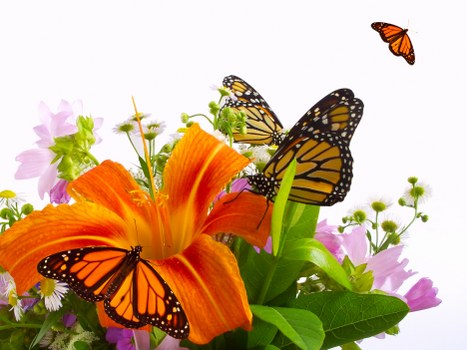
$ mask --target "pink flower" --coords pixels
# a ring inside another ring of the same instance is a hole
[[[341,247],[343,242],[343,237],[339,234],[335,234],[337,226],[328,225],[326,219],[318,223],[316,228],[316,232],[314,238],[321,242],[336,258],[337,260],[341,262],[343,258],[343,252]]]
[[[77,101],[72,105],[66,101],[62,100],[58,107],[58,112],[54,114],[50,110],[42,101],[39,106],[39,117],[42,123],[34,128],[35,133],[41,138],[36,142],[38,148],[25,151],[19,154],[15,159],[21,163],[15,175],[15,179],[26,179],[39,177],[39,181],[38,190],[40,198],[44,199],[44,194],[52,189],[58,181],[57,177],[58,173],[56,164],[51,164],[55,156],[54,152],[48,148],[54,144],[54,138],[73,134],[78,131],[74,123],[77,116],[81,113],[82,107],[81,102]]]
[[[441,303],[441,299],[437,298],[438,289],[433,286],[433,282],[429,279],[424,277],[419,280],[404,296],[407,301],[406,301],[412,312],[421,310],[437,306]]]
[[[374,280],[373,289],[379,289],[389,293],[396,293],[402,284],[410,277],[417,273],[410,270],[404,270],[408,263],[408,259],[404,259],[399,262],[398,260],[403,250],[403,245],[399,245],[387,249],[369,258],[368,261],[367,270],[373,271]]]
[[[182,347],[180,347],[180,339],[176,339],[172,337],[167,335],[157,348],[157,350],[188,350],[188,348]]]
[[[50,203],[61,204],[67,203],[72,199],[66,191],[67,185],[68,185],[68,181],[61,179],[58,180],[58,181],[49,192],[50,198]]]

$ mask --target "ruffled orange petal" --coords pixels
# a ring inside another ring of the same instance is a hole
[[[156,205],[144,190],[142,190],[130,174],[121,164],[108,160],[106,160],[98,166],[92,169],[69,184],[67,189],[71,196],[77,201],[90,201],[106,207],[119,216],[127,223],[127,227],[126,234],[128,246],[142,245],[146,248],[145,253],[152,252],[153,256],[159,258],[164,258],[162,249],[164,241],[157,229],[157,212]]]
[[[171,230],[177,234],[182,240],[182,248],[186,247],[194,234],[198,233],[206,217],[209,206],[213,199],[217,195],[233,176],[245,167],[250,162],[247,158],[241,155],[214,137],[201,130],[199,125],[195,124],[189,128],[184,136],[176,146],[167,164],[163,174],[164,182],[164,193],[168,195],[168,209],[171,216],[175,218],[171,225]]]
[[[126,223],[117,215],[105,208],[92,203],[84,202],[71,205],[62,205],[55,207],[48,205],[41,211],[33,212],[24,219],[16,223],[9,229],[0,235],[0,265],[8,271],[14,278],[19,296],[36,283],[43,277],[37,272],[37,265],[40,260],[51,254],[62,250],[71,249],[93,245],[104,245],[128,248],[126,243],[125,232]]]
[[[252,315],[250,311],[245,288],[234,256],[226,246],[215,241],[209,235],[201,235],[183,252],[162,261],[154,262],[157,270],[172,289],[179,300],[187,316],[190,326],[190,334],[188,339],[197,344],[205,344],[215,337],[223,333],[241,327],[250,331],[252,323]]]
[[[244,192],[240,193],[233,193],[223,196],[215,205],[208,217],[201,232],[212,235],[219,233],[231,233],[242,237],[250,243],[261,248],[265,245],[270,232],[273,203],[269,201],[264,197],[250,192]]]

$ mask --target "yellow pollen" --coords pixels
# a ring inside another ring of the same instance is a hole
[[[4,191],[0,191],[0,198],[9,199],[15,198],[16,197],[16,193],[10,190],[2,190]]]
[[[52,295],[55,289],[56,284],[55,280],[47,278],[44,278],[40,283],[40,288],[41,294],[47,297]]]

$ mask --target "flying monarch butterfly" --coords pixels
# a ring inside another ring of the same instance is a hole
[[[288,166],[294,158],[297,162],[297,168],[289,196],[289,200],[302,203],[325,206],[329,206],[343,200],[350,189],[353,161],[349,147],[350,141],[363,113],[363,104],[361,100],[354,98],[353,92],[348,89],[341,89],[329,94],[308,111],[292,128],[264,168],[262,173],[255,174],[248,177],[249,184],[253,186],[257,192],[272,200],[276,195],[285,172]],[[339,101],[328,106],[330,101],[335,99]]]
[[[37,267],[39,273],[48,278],[59,280],[67,283],[72,290],[84,300],[96,302],[104,300],[104,308],[109,317],[127,328],[138,328],[148,324],[158,327],[171,336],[177,338],[186,338],[189,334],[189,325],[185,314],[178,300],[170,288],[148,261],[140,257],[142,246],[133,247],[129,250],[114,247],[92,246],[59,252],[51,255],[40,261]]]
[[[402,28],[392,24],[381,22],[375,22],[371,24],[371,27],[379,33],[381,37],[384,42],[389,43],[389,48],[392,53],[397,56],[402,56],[406,60],[408,64],[413,65],[415,62],[415,58],[414,49],[410,39],[407,33],[409,29],[402,29]]]

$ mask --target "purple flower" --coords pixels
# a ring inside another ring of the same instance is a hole
[[[76,315],[72,314],[66,314],[62,317],[62,321],[65,327],[70,328],[76,323],[77,317]]]
[[[112,327],[108,327],[106,335],[106,340],[112,344],[116,344],[116,350],[121,350],[149,349],[150,344],[149,333],[144,330],[132,330],[120,328]]]
[[[42,123],[34,128],[35,133],[40,137],[36,143],[38,148],[25,151],[19,154],[15,159],[21,163],[15,175],[15,179],[27,179],[35,177],[39,177],[39,181],[38,190],[40,198],[44,199],[44,194],[52,189],[58,181],[57,176],[58,172],[56,164],[51,164],[55,156],[54,152],[48,148],[54,144],[54,138],[73,134],[78,131],[74,123],[77,116],[81,113],[82,107],[81,102],[76,102],[72,105],[66,101],[62,100],[59,106],[57,113],[53,113],[42,101],[39,106],[39,117]]]
[[[265,245],[262,249],[268,253],[269,254],[273,253],[272,252],[272,238],[273,237],[269,236]],[[255,251],[259,254],[261,250],[261,248],[254,246]]]
[[[441,303],[441,299],[437,298],[438,289],[433,286],[433,282],[429,279],[424,277],[419,280],[404,296],[411,311],[417,311],[437,306]]]
[[[59,179],[57,183],[50,190],[50,201],[51,203],[60,204],[68,203],[71,199],[70,195],[68,194],[66,190],[68,183],[68,181],[61,179]]]

